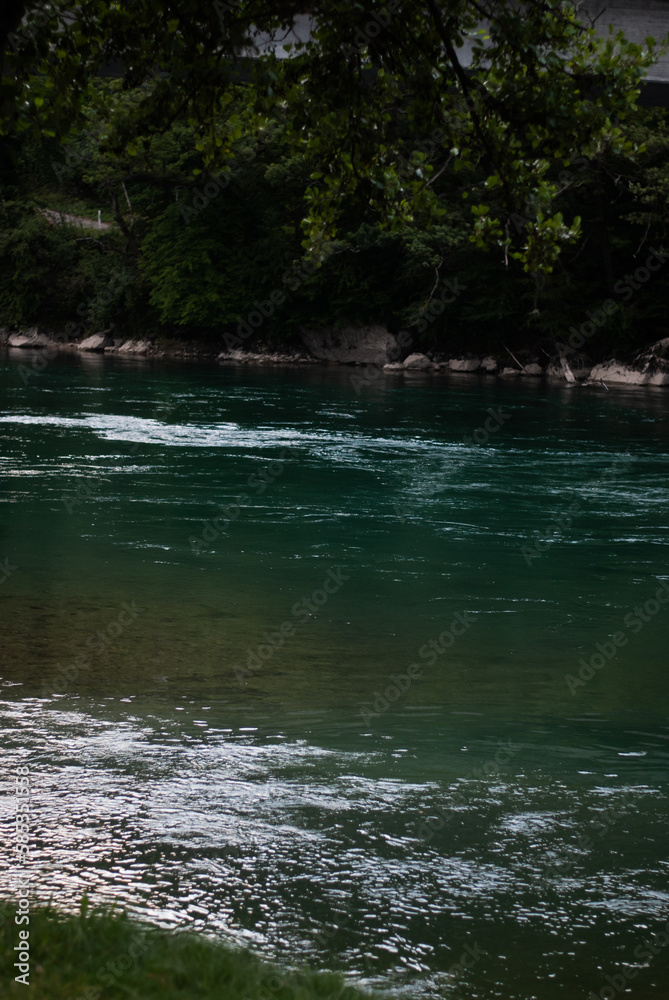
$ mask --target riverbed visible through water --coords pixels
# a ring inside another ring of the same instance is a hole
[[[93,905],[114,902],[152,923],[194,929],[283,962],[338,970],[366,988],[417,998],[545,1000],[586,997],[666,998],[669,990],[668,708],[669,564],[669,397],[663,389],[568,389],[537,382],[392,374],[361,386],[348,368],[256,369],[66,357],[25,378],[26,351],[0,357],[0,453],[3,499],[0,521],[0,722],[3,751],[3,842],[11,846],[16,766],[31,768],[33,898],[75,910],[85,894]],[[15,889],[15,856],[0,855],[0,897]]]

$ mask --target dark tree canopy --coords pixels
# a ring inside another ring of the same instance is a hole
[[[579,218],[564,219],[553,202],[574,180],[570,166],[577,157],[595,158],[605,151],[634,156],[634,144],[624,139],[620,125],[635,104],[643,74],[653,59],[653,40],[643,49],[618,34],[600,41],[568,2],[555,0],[390,0],[384,5],[341,0],[307,6],[274,0],[156,0],[9,2],[0,18],[0,42],[4,52],[0,113],[4,133],[30,128],[60,136],[78,128],[83,95],[90,96],[97,75],[114,67],[136,99],[122,104],[112,118],[106,145],[132,152],[138,137],[162,132],[180,119],[197,126],[204,163],[212,172],[224,168],[242,128],[265,126],[279,115],[296,150],[306,152],[315,166],[308,189],[305,248],[316,257],[323,257],[339,231],[344,204],[358,203],[376,211],[383,225],[430,225],[448,211],[434,184],[445,168],[461,176],[462,184],[448,194],[471,204],[472,236],[481,246],[500,246],[534,275],[550,270],[563,245],[579,235]],[[295,43],[284,58],[258,47],[262,37],[285,38],[297,15],[313,18],[309,38]]]

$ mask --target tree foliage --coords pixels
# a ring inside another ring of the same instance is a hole
[[[371,212],[378,224],[393,231],[413,226],[424,228],[442,220],[453,200],[466,202],[472,239],[479,247],[495,247],[538,278],[551,272],[562,249],[579,238],[581,219],[556,207],[564,186],[559,176],[576,157],[635,156],[640,148],[620,127],[634,107],[643,74],[654,58],[654,43],[638,47],[618,33],[600,41],[566,0],[390,0],[384,6],[341,0],[309,6],[312,32],[282,59],[261,47],[262,36],[284,37],[303,7],[280,0],[219,0],[207,5],[197,0],[53,0],[10,3],[2,23],[5,73],[0,90],[0,114],[5,132],[28,127],[60,137],[80,125],[82,107],[96,96],[91,82],[102,67],[117,65],[125,89],[138,99],[116,103],[103,144],[108,150],[135,157],[144,143],[180,121],[195,129],[202,163],[192,169],[215,173],[225,168],[242,133],[272,124],[277,114],[287,121],[285,142],[314,165],[305,189],[303,236],[305,251],[322,261],[337,244],[352,212]],[[511,223],[517,215],[527,220],[520,230]],[[465,66],[465,46],[472,48],[471,66]],[[447,171],[449,184],[438,185]]]

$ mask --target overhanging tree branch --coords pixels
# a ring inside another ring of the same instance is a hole
[[[458,58],[452,41],[435,0],[427,0],[435,27],[444,46],[445,51],[461,90],[473,125],[480,142],[492,165],[500,179],[507,201],[509,209],[514,207],[514,201],[506,176],[498,161],[496,150],[486,134],[485,127],[476,108],[471,95],[472,85],[465,71]]]

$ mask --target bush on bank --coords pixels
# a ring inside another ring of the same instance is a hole
[[[29,925],[16,926],[14,919],[17,904],[5,901],[0,908],[0,995],[8,998],[29,996],[36,1000],[195,1000],[365,1000],[365,994],[344,984],[340,977],[328,973],[290,972],[261,961],[248,952],[234,949],[198,936],[147,928],[132,921],[125,914],[108,911],[88,912],[84,901],[80,915],[64,914],[49,906],[30,907]],[[28,930],[29,974],[29,995],[24,982],[17,982],[15,977],[21,973],[13,965],[18,959],[19,930]]]

